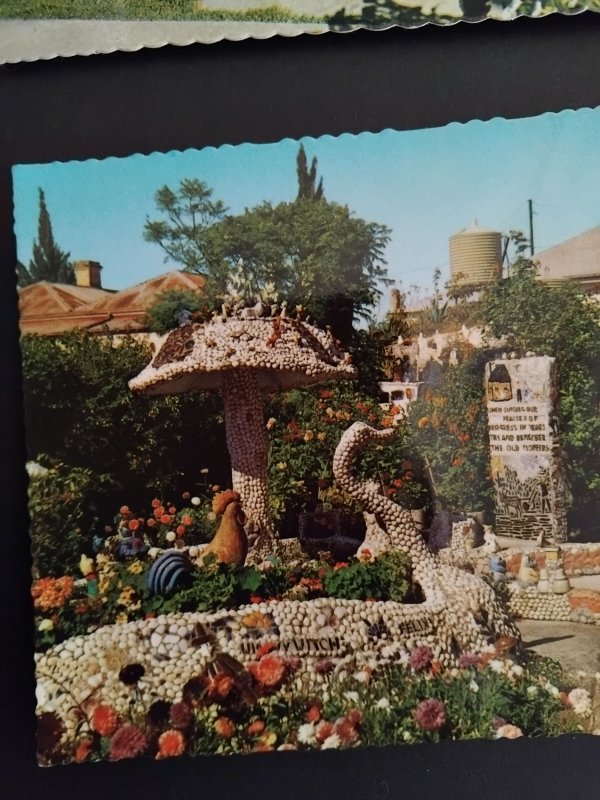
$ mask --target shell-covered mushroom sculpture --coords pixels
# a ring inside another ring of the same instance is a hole
[[[217,317],[206,323],[185,325],[163,336],[152,362],[128,384],[132,391],[150,395],[173,394],[194,391],[219,390],[223,396],[227,444],[231,460],[233,489],[240,494],[242,508],[248,521],[247,530],[254,541],[248,560],[256,560],[273,552],[275,538],[269,514],[268,491],[268,440],[264,417],[264,393],[286,390],[332,379],[353,378],[356,373],[349,356],[330,333],[300,320],[281,316],[249,318],[243,313],[254,309],[243,309],[237,316]]]

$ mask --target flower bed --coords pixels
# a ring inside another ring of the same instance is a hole
[[[314,664],[323,681],[309,690],[296,680],[300,660],[263,647],[244,671],[227,659],[218,658],[189,677],[179,692],[147,696],[147,672],[141,663],[114,664],[114,684],[119,686],[119,700],[102,685],[85,698],[76,697],[66,685],[70,708],[65,718],[47,704],[39,717],[38,748],[42,764],[106,759],[115,760],[144,755],[158,759],[190,754],[227,754],[284,750],[349,748],[361,745],[383,745],[466,738],[513,738],[582,730],[591,711],[590,695],[583,689],[566,686],[557,663],[531,656],[520,660],[502,657],[492,649],[484,655],[465,654],[454,669],[444,669],[430,648],[421,646],[387,667],[367,663],[355,671],[334,674],[327,659]],[[163,679],[169,683],[168,668]]]

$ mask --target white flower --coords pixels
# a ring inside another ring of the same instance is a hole
[[[176,539],[176,534],[174,531],[170,531],[166,533],[166,540],[169,542],[174,542]]]
[[[370,676],[370,672],[364,669],[363,669],[353,675],[353,678],[357,681],[361,683],[368,683]]]
[[[201,500],[199,497],[195,496],[193,497],[192,497],[190,501],[193,506],[200,506],[201,502]]]
[[[337,734],[333,733],[325,739],[320,749],[336,749],[340,747],[341,741]]]
[[[509,676],[511,677],[518,678],[522,677],[524,672],[523,667],[514,663],[509,670]]]
[[[158,555],[160,551],[159,548],[155,547],[151,547],[148,551],[148,556],[153,559],[155,559]]]
[[[39,681],[38,681],[36,686],[35,693],[38,707],[43,707],[49,702],[50,698],[49,694],[45,686]]]
[[[41,631],[48,631],[53,629],[54,628],[54,624],[51,619],[42,619],[39,624],[38,626],[38,630]]]
[[[531,685],[527,687],[527,694],[529,698],[532,698],[538,695],[538,687],[534,685]]]
[[[493,672],[500,673],[504,670],[504,662],[497,659],[494,659],[489,662],[488,666]]]
[[[344,697],[352,702],[358,702],[359,700],[359,696],[357,692],[353,691],[348,691],[344,693]]]
[[[316,743],[315,726],[313,723],[307,723],[300,726],[298,730],[298,740],[300,743],[310,745]]]
[[[201,474],[205,475],[209,473],[209,468],[204,468],[200,470],[200,474]]]
[[[472,679],[469,684],[469,688],[472,692],[476,693],[479,691],[479,687],[477,683],[474,679]]]
[[[559,689],[555,686],[549,683],[548,683],[545,688],[550,695],[554,697],[559,697],[560,693]]]
[[[378,700],[375,704],[376,708],[381,709],[387,709],[390,707],[390,703],[388,698],[383,697]]]
[[[195,559],[198,555],[199,551],[197,546],[190,546],[188,552],[190,557]]]
[[[207,520],[211,521],[211,522],[216,520],[217,516],[215,512],[211,511],[206,514],[206,516]]]
[[[576,714],[580,716],[589,716],[592,711],[592,706],[590,693],[586,689],[578,687],[573,689],[568,695],[568,701]]]

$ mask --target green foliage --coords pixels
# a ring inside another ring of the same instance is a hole
[[[483,373],[487,356],[485,351],[466,349],[459,364],[444,367],[437,385],[428,391],[425,398],[411,405],[409,417],[412,447],[427,459],[436,496],[450,507],[457,510],[484,510],[492,508],[492,487],[489,469],[489,447]]]
[[[179,313],[184,310],[192,312],[198,311],[205,305],[205,301],[194,290],[168,290],[159,294],[152,305],[147,310],[147,323],[150,330],[159,333],[163,333],[178,326]]]
[[[334,383],[325,388],[296,390],[274,397],[267,409],[267,415],[270,419],[269,480],[272,516],[280,522],[287,514],[314,509],[321,498],[319,481],[331,482],[333,454],[342,434],[353,421],[362,421],[375,427],[391,427],[395,418],[382,410],[378,403],[364,395],[354,384]],[[363,478],[378,480],[393,499],[412,508],[420,508],[428,504],[428,492],[424,482],[421,461],[406,440],[404,427],[399,424],[397,438],[391,442],[374,444],[363,452],[357,462],[357,473]]]
[[[81,554],[89,545],[85,522],[90,522],[88,508],[90,496],[98,494],[101,487],[107,480],[107,476],[99,476],[89,469],[72,467],[42,456],[39,460],[46,472],[31,477],[28,490],[29,498],[30,532],[34,568],[40,575],[59,576],[76,571]]]
[[[296,201],[275,206],[266,202],[237,216],[227,215],[222,201],[212,199],[212,189],[198,179],[184,179],[175,192],[165,185],[154,196],[162,219],[145,221],[144,238],[162,247],[167,258],[207,277],[204,295],[214,304],[228,293],[232,274],[239,269],[243,270],[244,284],[250,297],[268,296],[270,300],[286,300],[290,308],[300,304],[319,324],[329,324],[338,338],[345,344],[351,341],[354,317],[366,317],[380,294],[380,283],[386,281],[385,250],[391,232],[386,226],[366,221],[354,216],[346,206],[323,200],[322,181],[317,182],[316,160],[308,167],[303,148],[298,153],[298,196]]]
[[[41,281],[46,281],[67,284],[75,284],[75,276],[73,267],[69,260],[69,254],[61,250],[55,243],[50,216],[46,205],[44,192],[40,187],[39,192],[39,205],[38,238],[34,241],[32,258],[27,269],[20,261],[17,266],[17,274],[19,286],[24,286]]]
[[[193,394],[158,397],[146,397],[132,393],[127,384],[151,359],[149,347],[126,337],[114,344],[109,338],[74,332],[57,337],[25,336],[21,340],[23,359],[27,446],[32,459],[42,451],[70,465],[108,474],[134,505],[142,502],[150,490],[172,491],[186,474],[188,483],[202,468],[210,467],[216,483],[226,476],[228,467],[219,399],[215,394]],[[120,505],[123,500],[113,499],[112,507]]]
[[[221,200],[213,200],[213,191],[205,182],[195,179],[185,179],[180,182],[178,189],[174,191],[167,186],[160,188],[155,195],[156,208],[165,219],[153,220],[147,219],[144,228],[144,237],[146,241],[158,244],[165,253],[165,260],[171,260],[184,265],[188,270],[204,274],[210,274],[210,227],[223,218],[227,210]]]
[[[536,279],[535,265],[522,257],[513,267],[511,276],[490,288],[483,297],[481,314],[488,322],[490,336],[506,338],[507,346],[521,355],[530,351],[555,357],[558,392],[558,415],[562,449],[575,512],[588,510],[588,525],[591,514],[597,512],[600,501],[600,466],[597,455],[600,450],[600,417],[598,413],[600,398],[600,307],[571,282],[552,288]]]
[[[96,0],[92,3],[87,0],[27,0],[3,0],[0,9],[0,18],[51,19],[81,19],[152,20],[229,21],[283,22],[317,22],[321,17],[298,14],[275,2],[269,7],[244,10],[205,9],[195,0]]]
[[[342,599],[379,600],[390,600],[403,603],[411,586],[411,574],[410,561],[405,553],[397,551],[383,555],[374,561],[366,562],[357,561],[326,572],[323,578],[323,586],[328,596]]]

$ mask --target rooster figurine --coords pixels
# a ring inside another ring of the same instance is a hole
[[[218,562],[240,566],[244,564],[248,550],[248,540],[244,528],[246,518],[241,507],[240,496],[236,491],[227,490],[217,494],[213,500],[213,511],[217,514],[222,516],[221,522],[216,534],[209,544],[203,549],[199,557],[199,563],[205,563],[209,556]]]

